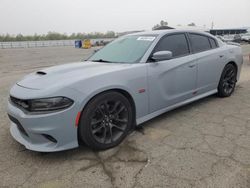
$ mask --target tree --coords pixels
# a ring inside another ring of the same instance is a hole
[[[168,22],[163,20],[162,21],[161,19],[160,24],[157,24],[153,26],[152,30],[153,30],[161,26],[167,26],[168,24]]]
[[[154,30],[159,27],[161,26],[158,24],[157,24],[153,26],[152,30]]]
[[[167,26],[168,24],[168,22],[163,20],[161,20],[160,23],[161,26]]]
[[[107,31],[105,34],[107,38],[114,38],[115,36],[115,32],[113,31]]]
[[[49,40],[70,40],[80,39],[82,40],[87,39],[106,38],[115,38],[116,36],[115,32],[113,31],[108,31],[105,33],[98,32],[86,33],[72,33],[71,35],[67,35],[66,33],[51,32],[51,31],[46,34],[40,35],[39,35],[35,33],[34,35],[27,35],[25,36],[21,34],[15,35],[17,36],[6,34],[4,35],[0,35],[0,42],[19,41],[30,41]]]
[[[12,41],[13,41],[13,37],[11,36],[7,33],[4,37],[3,35],[3,42]]]
[[[21,34],[19,34],[15,37],[16,39],[16,41],[23,41],[25,37]]]
[[[189,26],[193,26],[193,27],[197,25],[193,22],[187,25]]]

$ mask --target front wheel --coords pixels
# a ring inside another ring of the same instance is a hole
[[[79,136],[82,141],[88,146],[93,149],[101,150],[110,148],[115,146],[119,144],[127,135],[131,127],[133,121],[132,118],[132,110],[131,105],[127,98],[121,94],[117,92],[111,91],[112,92],[107,92],[99,95],[93,98],[87,105],[83,112],[80,120],[79,129]]]
[[[218,95],[221,97],[227,97],[231,96],[231,95],[234,91],[236,85],[237,75],[237,71],[236,67],[232,64],[227,64],[224,69],[222,73],[218,87]]]

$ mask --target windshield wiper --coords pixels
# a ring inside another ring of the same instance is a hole
[[[98,60],[90,60],[93,62],[100,62],[109,63],[113,63],[113,62],[106,60],[100,59],[96,59]]]

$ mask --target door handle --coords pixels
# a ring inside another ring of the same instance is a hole
[[[225,56],[223,55],[219,55],[220,58],[223,58]]]
[[[196,66],[197,65],[193,64],[191,64],[187,67],[192,68]]]

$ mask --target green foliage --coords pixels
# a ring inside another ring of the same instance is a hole
[[[20,41],[32,41],[51,40],[73,40],[78,39],[82,40],[87,39],[108,38],[115,38],[116,36],[115,32],[111,31],[107,31],[106,33],[97,32],[87,33],[73,33],[70,35],[65,34],[67,33],[62,34],[57,32],[49,32],[45,35],[39,35],[35,33],[34,35],[25,35],[25,36],[21,34],[15,35],[11,35],[7,34],[3,35],[0,35],[0,42]]]
[[[168,26],[168,22],[163,20],[162,21],[161,19],[160,24],[158,24],[154,25],[152,29],[154,30],[155,29],[161,26]]]
[[[187,25],[188,26],[193,26],[193,27],[197,25],[193,22]]]
[[[168,24],[168,22],[163,20],[161,20],[160,23],[161,26],[167,26]]]

